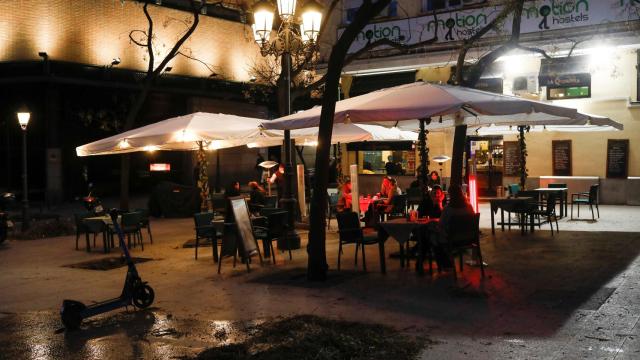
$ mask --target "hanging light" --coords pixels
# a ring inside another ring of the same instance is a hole
[[[286,21],[292,17],[293,17],[295,11],[296,5],[296,0],[277,0],[277,4],[278,10],[279,15],[283,21]]]
[[[257,42],[262,43],[268,41],[271,30],[272,31],[274,12],[272,5],[266,1],[260,1],[253,7],[253,11],[254,23],[252,27],[254,34],[254,38]]]
[[[302,9],[302,20],[301,31],[302,37],[304,41],[310,41],[315,42],[320,31],[320,27],[322,19],[322,6],[314,0],[308,0]]]

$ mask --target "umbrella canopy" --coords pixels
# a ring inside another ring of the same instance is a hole
[[[331,141],[332,144],[341,143],[348,143],[366,141],[417,141],[418,137],[416,133],[393,127],[389,128],[377,125],[365,124],[350,124],[338,123],[334,125]],[[317,142],[319,127],[308,128],[292,130],[290,134],[291,138],[296,140],[296,145],[307,146],[317,146]],[[283,136],[282,130],[269,130],[269,134],[281,136],[280,138],[274,137],[263,137],[255,142],[248,144],[251,147],[263,147],[267,146],[278,145],[282,142]]]
[[[278,135],[260,129],[261,119],[243,117],[232,115],[197,112],[192,114],[176,117],[138,128],[97,141],[76,148],[77,156],[103,155],[125,153],[140,151],[167,150],[198,150],[200,141],[209,149],[217,149],[244,145],[249,142],[271,137],[277,137]],[[278,141],[282,141],[281,136]]]
[[[447,85],[437,85],[419,82],[380,90],[337,102],[334,123],[373,123],[396,125],[401,128],[415,130],[406,126],[417,126],[415,119],[434,117],[465,113],[465,117],[461,119],[448,118],[443,120],[443,126],[450,127],[463,123],[487,124],[495,123],[495,116],[511,115],[520,115],[518,122],[524,121],[533,114],[540,113],[552,116],[551,120],[587,121],[588,115],[579,115],[576,109],[565,107],[543,102],[467,88]],[[263,123],[265,129],[295,129],[318,126],[320,121],[321,107],[317,107],[284,117],[277,120]],[[434,126],[433,122],[426,129],[431,130]],[[411,125],[405,121],[411,119]]]

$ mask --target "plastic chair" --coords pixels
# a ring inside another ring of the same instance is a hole
[[[378,237],[377,233],[373,234],[365,234],[360,226],[360,221],[357,213],[350,211],[344,211],[346,212],[337,213],[336,218],[338,223],[339,241],[338,270],[340,270],[342,249],[343,245],[350,244],[356,244],[355,259],[355,265],[357,268],[357,257],[359,248],[362,247],[362,256],[363,270],[367,272],[366,265],[365,245],[369,245],[378,244]]]
[[[89,242],[90,244],[89,235],[93,233],[93,246],[96,247],[96,238],[98,234],[102,234],[104,253],[106,253],[109,251],[109,247],[110,237],[108,227],[103,220],[97,219],[88,219],[84,218],[82,222],[85,229],[85,235],[87,247],[87,251],[90,251]]]
[[[76,250],[79,250],[78,244],[80,235],[86,233],[87,229],[83,221],[86,218],[94,216],[93,214],[89,213],[83,213],[81,214],[74,214],[74,219],[76,230]],[[87,240],[86,248],[88,252],[90,249],[90,245],[88,239]]]
[[[509,184],[507,188],[508,188],[509,195],[513,197],[513,196],[517,196],[521,189],[519,184]]]
[[[463,256],[467,249],[476,249],[481,271],[481,275],[484,279],[484,264],[481,251],[479,239],[480,230],[479,229],[479,223],[480,213],[474,214],[455,215],[451,217],[445,230],[447,240],[445,249],[453,263],[454,279],[458,280],[454,260],[455,256],[459,256],[459,261],[460,271],[463,272]]]
[[[288,212],[280,210],[276,212],[273,212],[267,215],[266,226],[253,226],[254,235],[257,239],[261,239],[263,242],[263,249],[264,257],[268,258],[271,252],[272,261],[274,265],[276,263],[275,256],[275,252],[273,246],[273,240],[282,238],[286,232],[287,226],[287,220]],[[292,253],[289,246],[288,248],[290,260],[292,259]]]
[[[392,206],[391,210],[385,213],[387,220],[395,218],[400,218],[406,216],[407,208],[407,197],[406,193],[401,195],[397,195],[393,196],[392,201]]]
[[[149,236],[150,238],[150,242],[152,245],[153,241],[149,218],[149,211],[148,209],[144,209],[140,208],[142,209],[135,209],[135,212],[139,212],[141,217],[141,221],[140,224],[141,228],[146,228]]]
[[[580,204],[585,204],[589,205],[592,215],[592,220],[595,221],[595,217],[593,207],[595,205],[599,219],[598,196],[599,184],[595,184],[590,186],[589,192],[574,193],[571,197],[572,198],[571,209],[571,219],[573,219],[573,205],[576,204],[578,205],[578,217],[579,217]]]
[[[555,220],[557,232],[559,233],[559,229],[558,225],[557,216],[555,212],[555,208],[556,204],[557,196],[555,193],[548,193],[546,200],[546,206],[542,209],[533,209],[529,214],[530,216],[534,216],[538,217],[538,225],[540,229],[543,222],[540,221],[540,216],[543,216],[547,218],[547,222],[550,224],[552,237],[554,232],[552,219]]]
[[[195,259],[198,260],[198,248],[200,243],[200,239],[208,239],[211,243],[213,248],[212,253],[214,262],[218,261],[217,243],[218,233],[212,223],[214,218],[215,214],[214,212],[205,212],[203,213],[198,213],[194,214],[194,219],[196,235],[195,244]]]
[[[418,205],[419,206],[423,199],[423,194],[420,188],[418,187],[412,187],[414,188],[410,188],[406,189],[407,202],[407,206],[412,208],[410,209],[414,209],[414,206]]]
[[[339,193],[330,193],[332,194],[328,194],[328,204],[327,213],[328,211],[327,229],[331,228],[330,227],[330,223],[333,216],[334,218],[338,212],[337,210],[337,206],[339,201]]]
[[[143,245],[141,229],[141,221],[142,217],[140,212],[131,212],[122,214],[121,221],[121,227],[123,234],[127,235],[128,246],[131,247],[131,238],[133,235],[133,242],[134,248],[136,244],[136,240],[139,241],[142,250],[144,250],[144,245]]]

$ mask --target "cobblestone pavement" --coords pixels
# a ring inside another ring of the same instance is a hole
[[[330,278],[326,283],[309,283],[305,280],[306,252],[302,249],[293,252],[293,261],[278,251],[276,266],[252,264],[252,272],[248,274],[242,264],[233,269],[230,258],[223,261],[221,276],[217,274],[209,248],[200,248],[198,260],[194,260],[193,248],[183,248],[182,244],[193,238],[193,219],[158,219],[152,222],[154,243],[133,249],[133,256],[154,259],[137,265],[141,275],[156,290],[156,301],[146,312],[118,310],[86,321],[79,331],[62,332],[58,312],[62,299],[75,299],[88,304],[116,296],[120,293],[125,272],[124,268],[103,271],[72,268],[64,266],[115,255],[105,255],[98,251],[75,251],[75,236],[26,241],[8,241],[0,246],[0,359],[81,359],[178,358],[194,356],[208,347],[236,341],[237,329],[252,323],[295,314],[312,314],[333,318],[388,324],[404,332],[424,336],[431,340],[421,355],[425,359],[574,359],[638,359],[640,353],[640,208],[601,206],[601,219],[595,223],[564,220],[560,222],[560,234],[553,235],[546,229],[522,236],[515,229],[490,235],[487,207],[482,206],[482,242],[484,258],[489,264],[486,277],[481,280],[478,268],[466,266],[456,286],[451,273],[419,276],[410,268],[401,268],[397,259],[387,257],[387,275],[379,274],[378,247],[367,247],[368,274],[353,265],[354,246],[345,248],[341,273],[331,269]],[[329,266],[334,270],[337,262],[337,237],[334,228],[328,232],[327,250]],[[387,255],[398,248],[391,238],[387,243]],[[301,230],[304,245],[307,235]]]

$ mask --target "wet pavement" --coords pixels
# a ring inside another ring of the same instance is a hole
[[[353,247],[345,248],[342,272],[332,271],[329,282],[316,284],[304,281],[305,249],[293,251],[293,260],[278,252],[277,265],[253,266],[249,275],[241,264],[234,269],[229,258],[224,260],[221,275],[217,274],[208,248],[200,248],[198,261],[194,260],[193,250],[180,247],[192,237],[192,219],[160,219],[153,222],[154,244],[145,243],[145,250],[133,249],[133,255],[154,259],[138,265],[141,276],[156,290],[156,302],[146,311],[118,310],[87,320],[77,332],[62,332],[58,311],[63,299],[75,299],[89,304],[116,296],[121,290],[125,268],[102,271],[69,268],[65,265],[109,257],[98,251],[76,251],[74,236],[28,241],[10,241],[0,245],[0,359],[71,359],[190,358],[211,347],[238,341],[246,325],[299,314],[314,314],[322,317],[385,324],[404,332],[427,337],[433,340],[422,353],[423,359],[497,359],[636,359],[640,358],[640,231],[640,207],[601,207],[601,219],[597,223],[560,221],[560,233],[552,237],[548,230],[521,236],[518,230],[491,235],[485,227],[481,242],[485,261],[489,263],[485,279],[481,280],[478,268],[465,266],[462,278],[455,287],[450,273],[420,277],[411,269],[401,269],[398,260],[387,258],[387,275],[380,274],[376,247],[367,248],[368,274],[353,268]],[[333,269],[337,261],[337,237],[333,230],[328,233],[328,262]],[[388,240],[387,252],[395,251],[397,246],[393,240]]]

